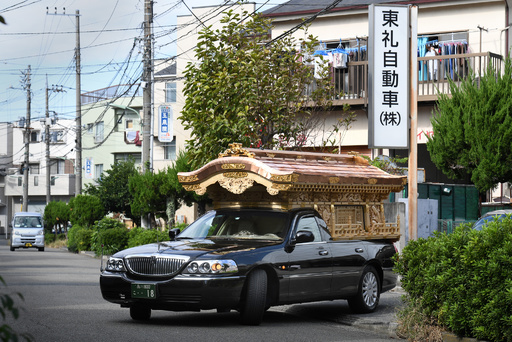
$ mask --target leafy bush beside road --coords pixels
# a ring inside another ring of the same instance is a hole
[[[459,226],[451,235],[441,234],[434,237],[412,241],[405,247],[396,264],[396,270],[402,277],[402,288],[409,293],[411,303],[416,303],[426,317],[430,317],[438,324],[459,335],[492,341],[512,341],[512,218],[509,217],[501,221],[491,221],[483,231],[472,230],[469,225]]]

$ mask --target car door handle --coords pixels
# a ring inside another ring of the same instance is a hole
[[[361,248],[355,248],[355,252],[359,253],[363,253],[365,251]]]
[[[318,252],[320,254],[318,255],[324,256],[329,254],[327,250],[322,250]]]

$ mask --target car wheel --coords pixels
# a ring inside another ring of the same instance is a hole
[[[258,269],[251,272],[247,280],[245,295],[240,312],[241,324],[248,325],[257,325],[261,324],[265,310],[266,305],[267,283],[267,275],[265,271],[261,269]]]
[[[46,249],[44,247],[40,247],[39,246],[38,251],[42,252]]]
[[[10,247],[10,251],[15,251],[15,248],[11,246]]]
[[[352,311],[359,313],[369,313],[374,311],[377,307],[379,302],[380,296],[380,281],[379,277],[375,268],[371,266],[367,266],[363,271],[362,276],[359,282],[358,291],[357,295],[347,300]]]
[[[147,306],[140,304],[135,304],[130,307],[130,315],[133,320],[143,321],[148,320],[150,319],[151,315],[151,309]]]

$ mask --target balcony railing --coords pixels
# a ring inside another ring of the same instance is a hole
[[[489,65],[500,74],[502,66],[502,56],[489,52],[477,53],[446,55],[418,58],[418,101],[436,101],[439,93],[450,94],[449,77],[459,86],[464,79],[472,76],[478,79],[486,73]],[[334,86],[334,92],[332,96],[334,106],[346,103],[353,105],[367,105],[368,101],[368,61],[360,61],[358,62],[349,62],[346,69],[333,69],[332,75],[332,79]],[[305,93],[309,93],[316,88],[314,82]]]

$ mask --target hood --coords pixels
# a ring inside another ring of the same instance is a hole
[[[208,254],[215,258],[223,255],[245,251],[253,250],[264,247],[274,245],[281,244],[282,241],[243,240],[222,239],[221,240],[202,239],[198,240],[189,240],[169,241],[165,242],[148,244],[127,249],[116,253],[113,257],[123,257],[137,255],[151,255],[155,254],[188,256],[192,259]]]

